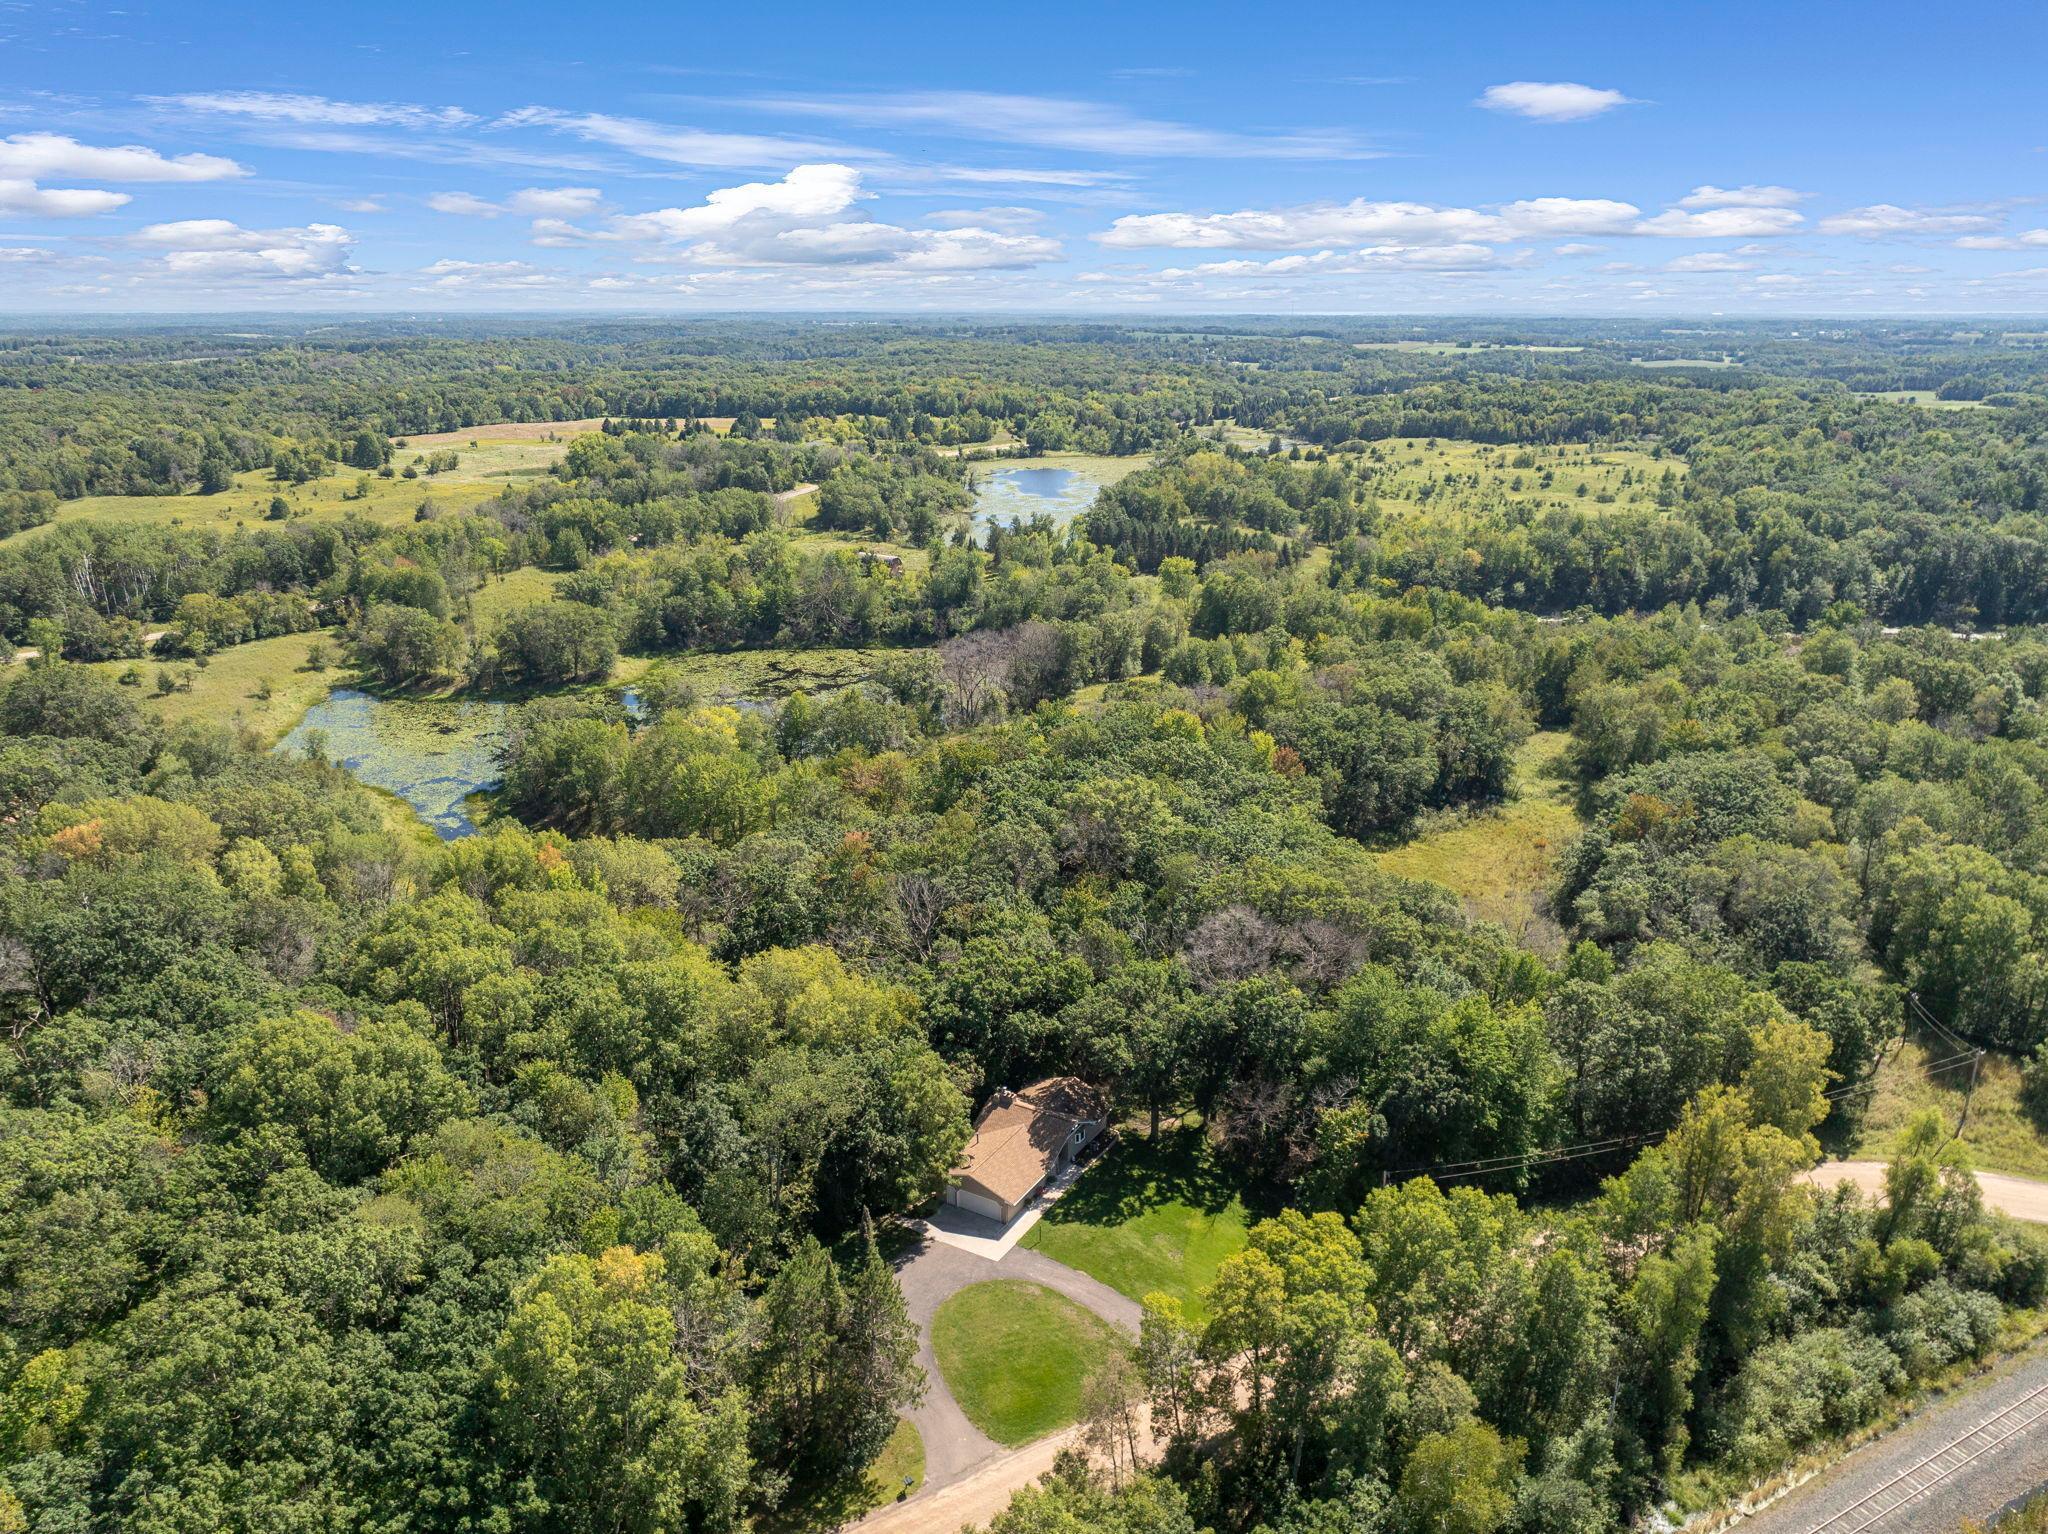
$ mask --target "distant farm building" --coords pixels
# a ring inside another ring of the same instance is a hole
[[[865,565],[871,567],[879,567],[889,575],[899,577],[904,574],[905,566],[900,555],[885,550],[866,548],[861,551],[861,557]]]
[[[1107,1122],[1107,1105],[1102,1093],[1074,1077],[1049,1078],[1018,1091],[1000,1090],[979,1114],[960,1166],[953,1171],[946,1202],[1008,1225],[1047,1182],[1060,1173],[1100,1134]]]

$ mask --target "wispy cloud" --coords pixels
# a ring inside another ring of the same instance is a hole
[[[1808,199],[1810,194],[1786,186],[1749,184],[1734,189],[1702,184],[1674,205],[1683,209],[1703,209],[1729,207],[1744,208],[1791,208]]]
[[[442,213],[492,218],[504,215],[535,217],[578,217],[597,211],[603,206],[603,195],[597,188],[581,187],[533,188],[521,189],[498,203],[466,192],[437,193],[427,199],[428,207]]]
[[[1124,216],[1094,238],[1112,248],[1242,249],[1288,250],[1351,243],[1410,246],[1629,233],[1640,219],[1640,210],[1631,203],[1604,199],[1535,198],[1491,210],[1357,199],[1346,203],[1208,214],[1170,213]]]
[[[438,107],[392,102],[349,102],[311,94],[242,90],[144,97],[150,103],[208,115],[221,115],[265,122],[350,127],[391,127],[411,129],[446,129],[474,124],[477,116],[454,106]]]
[[[819,141],[772,135],[727,133],[607,114],[570,112],[543,106],[529,106],[504,114],[492,123],[493,129],[544,128],[669,164],[704,169],[749,169],[833,156],[845,158],[843,147]]]
[[[1881,238],[1971,234],[1996,230],[2001,220],[1993,215],[1977,211],[1936,208],[1910,208],[1882,202],[1821,219],[1816,227],[1823,234]]]
[[[1346,130],[1316,129],[1275,132],[1239,132],[1145,117],[1114,105],[1075,99],[970,91],[924,91],[803,97],[782,95],[740,102],[758,110],[842,121],[870,127],[920,128],[947,137],[988,140],[1062,150],[1152,158],[1185,157],[1310,159],[1364,159],[1381,154]]]

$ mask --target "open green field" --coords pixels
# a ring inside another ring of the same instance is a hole
[[[203,668],[190,660],[122,660],[92,663],[94,669],[115,680],[134,668],[142,679],[131,690],[138,704],[172,726],[191,720],[242,725],[270,744],[289,732],[306,710],[349,677],[340,636],[331,628],[260,640],[218,651]],[[190,680],[190,689],[158,695],[155,684],[159,669]],[[316,643],[330,656],[327,670],[308,670],[308,654]]]
[[[1658,485],[1667,471],[1682,478],[1687,466],[1675,455],[1658,456],[1636,449],[1591,447],[1583,444],[1535,445],[1493,445],[1446,439],[1392,438],[1373,444],[1357,461],[1371,472],[1371,486],[1383,512],[1395,518],[1427,516],[1433,521],[1456,520],[1515,506],[1529,510],[1573,509],[1596,514],[1607,509],[1653,509]]]
[[[160,525],[231,531],[263,527],[273,497],[283,496],[293,519],[339,520],[354,514],[388,527],[411,521],[424,502],[451,512],[472,507],[499,494],[503,489],[545,475],[564,450],[561,442],[517,440],[486,442],[482,447],[457,446],[459,466],[436,475],[405,479],[401,471],[423,453],[410,447],[394,451],[394,478],[370,476],[368,497],[353,499],[362,471],[348,468],[298,486],[278,482],[266,468],[238,474],[232,488],[212,495],[96,496],[61,502],[51,523],[12,535],[18,539],[38,537],[47,527],[77,522]]]
[[[971,1285],[948,1298],[939,1308],[932,1323],[931,1342],[945,1382],[971,1421],[994,1441],[1014,1448],[1075,1421],[1089,1371],[1111,1350],[1129,1345],[1115,1328],[1068,1299],[1039,1284],[1015,1280],[996,1280]]]
[[[1738,359],[1725,355],[1717,357],[1673,358],[1648,359],[1633,357],[1628,360],[1632,365],[1649,369],[1722,369],[1739,367],[1743,365]]]
[[[1421,832],[1402,846],[1377,854],[1380,867],[1401,877],[1435,882],[1457,894],[1475,918],[1500,925],[1521,942],[1554,952],[1561,939],[1558,928],[1543,906],[1558,856],[1581,826],[1559,767],[1570,737],[1563,732],[1537,732],[1526,741],[1517,756],[1513,799],[1505,805],[1475,813],[1450,813],[1426,824]]]
[[[1952,1128],[1961,1118],[1971,1074],[1966,1064],[1930,1076],[1927,1065],[1958,1053],[1956,1046],[1929,1034],[1909,1038],[1881,1072],[1857,1141],[1843,1153],[1861,1159],[1888,1160],[1914,1115],[1934,1108]],[[2034,1126],[2019,1104],[2021,1061],[1995,1051],[1983,1057],[1961,1137],[1979,1169],[2037,1178],[2048,1178],[2048,1140]]]
[[[1196,1320],[1204,1319],[1199,1295],[1214,1279],[1222,1262],[1245,1246],[1249,1218],[1239,1185],[1219,1165],[1201,1128],[1184,1128],[1168,1123],[1155,1143],[1135,1134],[1127,1135],[1050,1206],[1021,1244],[1090,1275],[1136,1301],[1156,1291],[1180,1300]]]

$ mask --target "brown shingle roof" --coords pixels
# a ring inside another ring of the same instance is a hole
[[[1102,1118],[1105,1111],[1102,1095],[1075,1077],[1047,1078],[1014,1094],[999,1093],[984,1109],[954,1177],[960,1183],[1008,1205],[1027,1197],[1055,1169],[1062,1149],[1077,1124]]]

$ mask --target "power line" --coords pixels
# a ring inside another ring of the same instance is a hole
[[[1665,1130],[1611,1137],[1533,1151],[1385,1169],[1382,1175],[1383,1186],[1394,1178],[1426,1175],[1440,1181],[1458,1181],[1510,1171],[1523,1170],[1587,1159],[1663,1140],[1672,1131]],[[1974,1070],[1984,1051],[1967,1045],[1957,1053],[1922,1064],[1921,1074],[1938,1076],[1969,1066]],[[1875,1073],[1862,1083],[1821,1093],[1825,1100],[1836,1101],[1876,1089]]]

